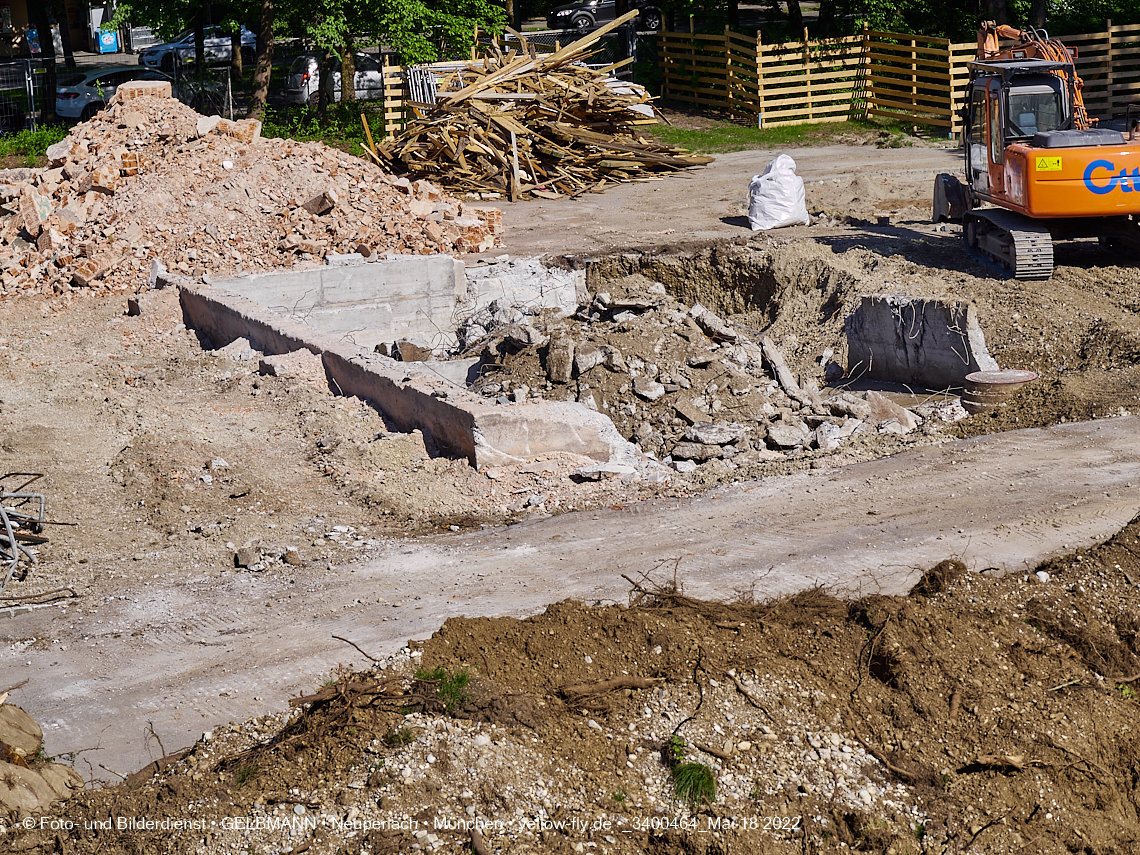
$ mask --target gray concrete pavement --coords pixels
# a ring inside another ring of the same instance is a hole
[[[348,637],[377,657],[394,652],[411,638],[425,638],[452,615],[527,615],[569,596],[589,602],[624,602],[629,589],[621,574],[635,576],[676,560],[686,593],[702,597],[729,597],[749,589],[762,598],[821,584],[842,595],[906,592],[923,569],[947,557],[960,557],[975,572],[991,567],[1022,573],[1051,555],[1106,539],[1140,512],[1140,418],[1130,417],[1007,433],[930,447],[860,464],[737,484],[688,500],[660,500],[617,510],[573,513],[476,534],[390,543],[382,556],[341,567],[187,580],[164,588],[138,584],[113,601],[41,609],[4,620],[7,635],[40,642],[0,651],[2,683],[29,682],[11,697],[43,723],[49,754],[86,749],[78,769],[105,778],[101,764],[124,774],[148,762],[157,748],[143,736],[150,722],[168,749],[183,746],[216,725],[286,706],[287,697],[310,690],[337,663],[368,664],[332,634]]]

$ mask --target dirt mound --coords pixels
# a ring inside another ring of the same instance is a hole
[[[459,253],[489,249],[502,225],[497,210],[472,207],[448,197],[428,182],[395,178],[377,166],[319,144],[260,138],[260,124],[250,119],[235,123],[202,116],[174,99],[145,95],[108,107],[48,151],[52,168],[9,170],[1,174],[3,195],[20,212],[8,219],[0,237],[0,293],[52,293],[78,288],[137,290],[144,285],[152,259],[160,259],[182,274],[225,276],[319,262],[329,253]]]
[[[21,852],[173,852],[302,851],[331,855],[364,844],[373,852],[421,851],[606,852],[803,852],[1040,851],[1125,852],[1140,846],[1140,806],[1132,783],[1140,772],[1135,686],[1140,658],[1138,520],[1102,546],[1054,560],[1028,575],[993,578],[948,561],[924,574],[925,587],[908,597],[870,597],[847,604],[815,589],[775,602],[705,603],[683,595],[683,568],[664,567],[632,588],[630,606],[591,607],[564,601],[529,619],[451,619],[426,643],[360,673],[343,672],[285,713],[210,733],[187,753],[158,763],[130,783],[81,793],[67,807],[75,826],[62,832],[8,830]],[[98,828],[107,815],[167,821],[167,827]],[[696,772],[708,787],[698,793],[684,788]]]

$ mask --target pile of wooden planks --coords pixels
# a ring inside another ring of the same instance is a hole
[[[472,62],[456,74],[453,91],[444,90],[423,117],[412,121],[400,136],[380,145],[377,152],[395,168],[428,178],[454,192],[489,198],[505,196],[513,201],[529,197],[554,198],[601,190],[613,183],[642,180],[657,172],[678,170],[711,162],[711,157],[696,155],[643,139],[633,129],[632,122],[654,114],[645,90],[608,76],[613,67],[597,71],[580,64],[600,36],[636,15],[636,10],[553,54],[537,55],[521,35],[522,49]]]

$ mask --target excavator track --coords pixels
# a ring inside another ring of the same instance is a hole
[[[1054,266],[1052,237],[1048,229],[1039,222],[1012,211],[999,208],[971,210],[964,217],[964,234],[967,245],[973,250],[998,263],[1015,278],[1027,280],[1051,278]]]

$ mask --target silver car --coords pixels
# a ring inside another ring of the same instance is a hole
[[[312,53],[298,55],[290,65],[286,83],[286,100],[290,103],[316,105],[319,99],[320,67],[318,56]],[[354,54],[355,70],[355,91],[357,100],[378,100],[383,98],[383,67],[377,55],[358,52]],[[331,76],[330,101],[341,101],[342,75],[338,64]]]
[[[141,66],[120,66],[109,68],[88,70],[81,72],[60,74],[57,78],[56,101],[56,114],[62,117],[86,121],[99,111],[103,109],[122,83],[134,80],[158,80],[172,82],[172,90],[178,90],[171,77],[159,71]]]
[[[139,64],[151,68],[158,68],[167,72],[173,72],[176,59],[181,63],[194,63],[196,54],[194,30],[190,29],[180,34],[171,42],[147,47],[139,53]],[[204,55],[206,64],[220,64],[230,62],[232,54],[231,34],[222,32],[219,27],[213,26],[204,29]],[[243,65],[252,65],[256,59],[256,35],[243,26],[241,30],[242,59]]]

